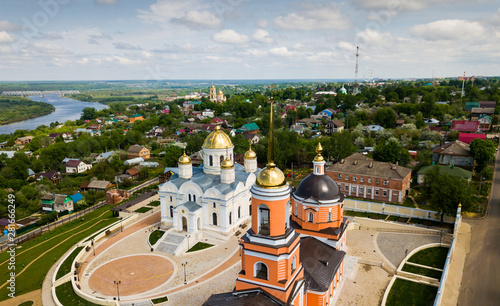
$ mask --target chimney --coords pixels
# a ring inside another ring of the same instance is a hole
[[[373,163],[371,160],[370,163],[368,167],[371,168],[373,168]]]
[[[344,159],[341,159],[340,163],[342,164],[346,161]]]
[[[358,161],[356,159],[354,162],[353,160],[353,165],[357,165],[358,163]]]

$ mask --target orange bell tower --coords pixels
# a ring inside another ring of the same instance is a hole
[[[252,227],[241,239],[241,251],[242,269],[236,281],[236,291],[244,291],[258,289],[264,290],[275,298],[287,304],[304,305],[304,272],[300,258],[300,235],[289,225],[290,205],[290,188],[283,173],[274,162],[273,102],[271,96],[271,105],[270,128],[268,152],[268,162],[265,168],[260,171],[256,179],[256,184],[251,188],[252,198],[251,212],[252,216]]]

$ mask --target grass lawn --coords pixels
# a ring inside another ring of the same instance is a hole
[[[442,272],[440,271],[424,268],[411,265],[407,264],[405,264],[402,270],[408,272],[429,277],[435,278],[439,280],[441,278]]]
[[[442,269],[444,266],[449,249],[445,247],[436,247],[434,248],[430,248],[422,250],[410,257],[408,261],[414,263],[418,264]]]
[[[160,206],[161,202],[160,204],[160,201],[154,201],[148,204],[148,206],[150,206],[155,207]]]
[[[16,294],[20,295],[35,290],[40,289],[44,278],[51,266],[69,249],[84,238],[117,221],[118,219],[112,216],[109,206],[104,206],[86,215],[83,220],[79,218],[38,237],[28,242],[21,244],[16,250]],[[8,275],[7,262],[10,256],[6,251],[0,254],[0,279],[5,281],[0,282],[0,301],[8,298],[6,282]]]
[[[208,248],[213,246],[214,245],[202,242],[199,242],[197,243],[186,252],[191,252],[200,250]]]
[[[65,275],[71,271],[71,266],[73,261],[78,254],[83,248],[84,247],[77,247],[66,259],[61,265],[58,270],[56,276],[56,280],[57,280]]]
[[[150,207],[145,206],[140,208],[136,210],[135,211],[135,212],[142,213],[148,212],[149,211],[153,209],[154,208]]]
[[[34,302],[32,301],[28,301],[24,302],[18,305],[19,306],[30,306],[34,305]]]
[[[394,283],[388,296],[386,303],[387,306],[394,305],[403,305],[422,306],[433,305],[437,292],[438,288],[405,280],[397,279]]]
[[[76,294],[73,289],[71,285],[71,282],[67,282],[55,288],[57,297],[63,306],[81,306],[98,305],[93,303],[92,303],[83,299],[77,295]]]
[[[160,304],[164,302],[168,301],[168,297],[166,296],[164,297],[152,299],[150,300],[154,303],[152,304]]]
[[[165,232],[161,230],[156,230],[150,234],[149,239],[149,243],[152,245],[156,244],[157,241],[162,237]]]

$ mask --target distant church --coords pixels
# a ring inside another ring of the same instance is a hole
[[[325,163],[322,154],[321,142],[316,149],[317,154],[313,161],[313,173],[304,179],[292,194],[283,172],[274,164],[274,143],[272,115],[271,113],[268,160],[266,167],[258,173],[255,184],[251,188],[252,226],[241,239],[241,270],[237,276],[235,290],[230,293],[212,295],[203,305],[331,305],[343,274],[343,261],[345,256],[347,219],[343,215],[344,196],[339,190],[337,185],[329,176],[325,175]]]
[[[239,225],[248,219],[250,210],[251,198],[250,189],[256,178],[255,173],[257,169],[257,160],[255,152],[251,148],[244,154],[244,166],[234,162],[233,145],[229,136],[221,130],[219,125],[209,134],[202,145],[203,166],[193,167],[190,157],[184,153],[178,160],[178,168],[169,168],[165,170],[174,172],[169,181],[161,185],[159,191],[161,206],[161,226],[173,226],[175,231],[191,233],[196,233],[202,230],[209,230],[224,234],[231,234],[236,231]]]
[[[210,89],[210,93],[209,97],[210,101],[218,103],[221,103],[226,102],[226,98],[222,91],[220,90],[217,92],[216,88],[212,85]]]

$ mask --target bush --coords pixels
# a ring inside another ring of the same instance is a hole
[[[40,226],[48,224],[58,219],[58,215],[57,211],[52,211],[51,213],[43,216],[42,217],[41,219],[37,221],[37,226]]]

